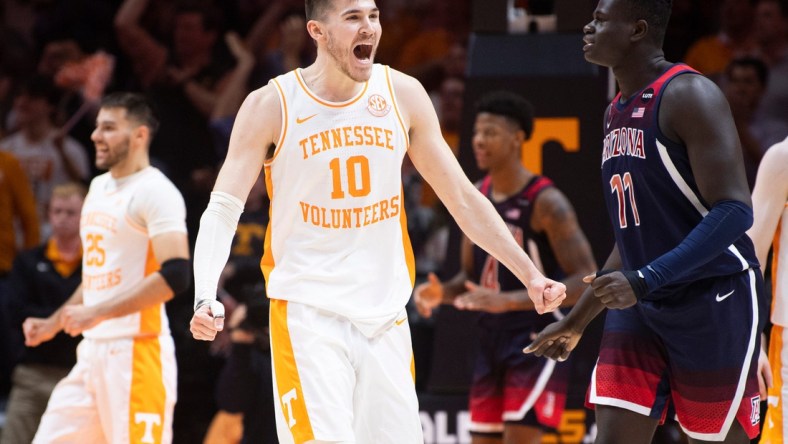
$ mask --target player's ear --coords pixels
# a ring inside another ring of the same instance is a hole
[[[316,20],[309,20],[306,25],[308,33],[309,33],[313,40],[317,41],[321,39],[324,35],[324,31],[322,23]]]
[[[139,125],[134,131],[134,137],[138,139],[141,143],[145,144],[149,144],[151,139],[151,132],[149,127],[145,125]]]
[[[649,26],[646,20],[640,19],[635,22],[631,32],[631,36],[630,37],[631,41],[639,41],[645,38],[649,31]]]

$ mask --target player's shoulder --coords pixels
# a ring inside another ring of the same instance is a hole
[[[159,190],[167,192],[175,192],[180,194],[180,192],[171,180],[160,170],[153,166],[149,166],[145,172],[145,177],[140,182],[141,188],[155,194]]]
[[[99,189],[99,187],[103,186],[111,179],[111,175],[109,171],[96,175],[90,182],[89,187],[89,191],[95,189]]]
[[[278,110],[280,105],[279,102],[280,100],[279,95],[275,81],[271,81],[265,85],[250,92],[247,96],[244,105],[245,108],[249,108],[254,111],[269,111],[273,109]]]
[[[381,64],[386,69],[388,69],[390,73],[392,85],[397,91],[407,91],[423,89],[423,85],[414,77],[390,67]]]
[[[677,100],[685,102],[692,100],[703,102],[714,101],[724,99],[724,95],[718,86],[712,81],[706,77],[694,71],[685,71],[672,78],[665,88],[663,94],[665,99],[675,98]]]

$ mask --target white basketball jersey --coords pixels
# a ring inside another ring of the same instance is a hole
[[[299,69],[282,75],[270,81],[278,91],[283,122],[275,153],[265,164],[267,187],[271,203],[271,221],[268,226],[262,267],[269,297],[302,303],[333,312],[350,319],[358,326],[367,325],[366,332],[389,321],[400,313],[410,296],[414,280],[414,259],[408,235],[402,195],[401,166],[408,144],[407,132],[398,109],[391,81],[390,68],[374,64],[371,77],[358,95],[342,103],[324,101],[308,89]]]
[[[788,202],[786,202],[776,231],[773,243],[773,257],[772,280],[773,303],[771,320],[773,324],[779,325],[783,327],[788,327]]]
[[[148,167],[132,175],[116,180],[108,172],[97,177],[92,182],[82,210],[80,225],[80,233],[83,245],[83,270],[82,287],[84,304],[90,306],[109,300],[129,290],[136,288],[146,276],[158,270],[159,266],[154,256],[150,240],[153,235],[174,230],[185,232],[185,207],[182,197],[173,184],[157,169]],[[106,320],[83,333],[85,337],[103,339],[169,334],[168,321],[163,303],[129,315]]]

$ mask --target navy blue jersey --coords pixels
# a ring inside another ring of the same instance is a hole
[[[675,64],[652,83],[625,101],[619,93],[612,102],[605,120],[601,173],[605,199],[624,269],[633,270],[641,268],[678,245],[709,211],[710,206],[702,198],[694,179],[685,145],[670,141],[660,130],[658,124],[658,112],[663,91],[676,76],[699,74],[684,64]],[[669,295],[692,281],[736,273],[757,265],[753,245],[748,236],[744,235],[723,253],[696,269],[684,271],[677,280],[650,294],[649,299],[656,299]],[[705,149],[716,149],[711,145]]]
[[[559,280],[563,278],[563,274],[553,253],[546,235],[534,232],[531,227],[531,220],[533,205],[540,192],[554,185],[547,177],[536,176],[525,185],[521,191],[500,202],[491,202],[512,233],[517,243],[527,254],[544,275],[552,279]],[[524,289],[522,282],[495,258],[474,244],[473,251],[474,278],[480,286],[508,291]],[[526,325],[536,321],[539,316],[534,310],[497,314],[481,313],[480,322],[482,326],[494,329],[504,329],[525,328]],[[492,187],[490,177],[486,176],[477,186],[483,194],[491,200]],[[549,315],[545,322],[549,323],[555,320]]]

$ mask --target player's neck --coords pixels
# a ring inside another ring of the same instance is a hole
[[[136,173],[150,166],[149,157],[145,155],[132,156],[131,154],[123,161],[111,167],[109,171],[111,175],[114,179],[120,179]]]
[[[631,59],[613,68],[613,72],[621,92],[623,98],[627,99],[657,79],[672,63],[665,60],[664,55],[661,50],[644,56]],[[633,60],[638,60],[637,64]]]
[[[301,70],[301,74],[309,90],[320,98],[330,102],[343,102],[352,99],[363,89],[365,82],[358,82],[351,78],[337,67],[335,63],[326,60],[327,56],[318,56],[318,59],[310,66]]]
[[[505,167],[494,170],[490,170],[491,186],[493,200],[498,201],[504,200],[520,192],[525,186],[535,175],[517,163]]]

